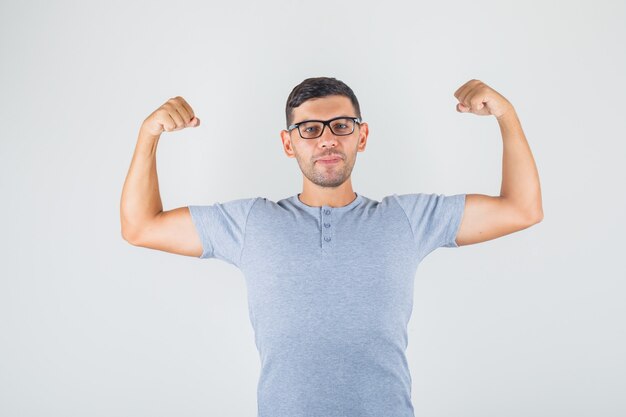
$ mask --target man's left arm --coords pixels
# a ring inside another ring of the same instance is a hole
[[[499,197],[480,194],[467,194],[463,215],[456,238],[456,243],[460,246],[477,243],[497,238],[529,227],[543,220],[542,200],[538,173],[532,154],[516,112],[512,104],[500,94],[479,80],[470,80],[458,89],[454,94],[459,101],[457,111],[464,113],[473,113],[479,115],[494,115],[499,124],[503,142],[502,183]]]

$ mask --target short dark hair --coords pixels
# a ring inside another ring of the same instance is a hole
[[[323,97],[331,95],[341,95],[349,98],[356,112],[356,117],[361,118],[360,106],[356,97],[352,89],[343,82],[331,77],[314,77],[305,79],[292,90],[287,99],[286,108],[286,124],[288,128],[293,122],[293,109],[299,106],[304,102],[310,99]]]

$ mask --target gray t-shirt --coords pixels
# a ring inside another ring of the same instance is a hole
[[[240,199],[209,205],[188,206],[203,246],[202,258],[217,258],[234,265],[242,271],[246,282],[250,318],[261,363],[261,371],[257,389],[258,417],[414,417],[411,399],[411,378],[405,354],[407,343],[407,325],[412,311],[414,280],[418,265],[425,256],[439,247],[458,247],[455,241],[464,210],[465,195],[421,194],[388,195],[379,202],[356,193],[356,199],[344,207],[312,207],[301,202],[298,194],[275,202],[262,197]]]

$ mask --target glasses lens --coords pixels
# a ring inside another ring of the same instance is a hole
[[[348,135],[352,133],[354,129],[354,119],[343,118],[332,121],[330,125],[332,130],[335,135]]]
[[[324,126],[322,122],[304,122],[299,125],[299,129],[301,134],[303,138],[314,138],[320,136],[321,133]]]

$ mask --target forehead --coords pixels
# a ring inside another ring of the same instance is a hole
[[[304,102],[299,106],[293,109],[293,119],[295,123],[305,120],[316,119],[325,120],[340,116],[345,116],[356,117],[356,115],[352,103],[348,97],[337,95],[332,95],[324,97],[311,99]]]

